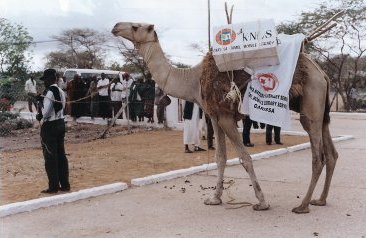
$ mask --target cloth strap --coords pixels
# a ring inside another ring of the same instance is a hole
[[[62,108],[61,98],[59,90],[56,86],[50,86],[49,89],[53,94],[56,101],[52,102],[54,103],[53,107],[54,106],[55,113],[57,114]]]

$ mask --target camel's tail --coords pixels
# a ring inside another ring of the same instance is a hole
[[[329,124],[330,122],[330,101],[329,97],[330,87],[330,81],[329,77],[325,74],[325,78],[327,82],[327,91],[326,96],[325,107],[323,121],[324,124]]]

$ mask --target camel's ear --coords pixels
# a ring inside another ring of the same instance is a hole
[[[132,26],[132,29],[135,31],[139,30],[138,29],[138,27],[136,26]]]
[[[148,32],[152,31],[154,29],[154,25],[149,25],[147,29],[148,29]]]

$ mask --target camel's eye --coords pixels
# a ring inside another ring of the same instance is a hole
[[[154,29],[154,25],[149,25],[148,28],[148,32],[149,32]]]
[[[135,31],[139,30],[138,29],[138,27],[136,26],[132,26],[132,29]]]

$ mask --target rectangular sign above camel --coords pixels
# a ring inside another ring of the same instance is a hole
[[[277,33],[273,19],[262,19],[250,22],[226,25],[213,27],[213,38],[212,50],[215,61],[218,67],[220,72],[242,69],[246,67],[253,68],[268,66],[279,65],[279,61],[277,49]]]

